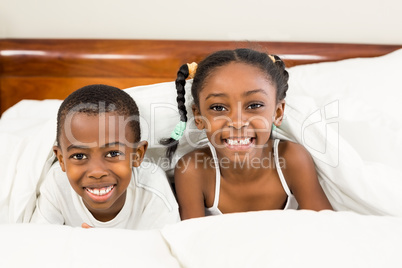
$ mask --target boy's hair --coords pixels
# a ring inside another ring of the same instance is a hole
[[[62,103],[58,111],[57,120],[57,132],[56,136],[57,144],[60,145],[60,136],[66,117],[70,112],[83,113],[89,115],[98,115],[102,113],[115,112],[116,114],[130,118],[129,124],[134,134],[135,143],[136,142],[140,141],[141,137],[139,118],[139,110],[133,98],[123,90],[116,87],[100,84],[91,85],[85,86],[71,93]]]
[[[233,62],[249,64],[250,65],[259,68],[273,84],[276,88],[276,101],[277,103],[285,98],[288,87],[288,81],[289,75],[282,60],[276,55],[269,55],[266,53],[246,48],[241,48],[233,50],[223,50],[212,53],[199,63],[193,81],[191,89],[192,96],[195,104],[199,109],[199,93],[205,86],[210,75],[218,68]],[[180,68],[177,74],[176,84],[178,108],[181,122],[187,122],[187,112],[185,104],[185,84],[189,74],[189,69],[187,64],[183,64]],[[171,160],[178,146],[178,139],[167,138],[160,141],[161,144],[168,146],[166,153],[166,156]]]

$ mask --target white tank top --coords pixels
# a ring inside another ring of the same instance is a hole
[[[275,139],[273,148],[274,150],[274,160],[279,177],[283,188],[287,195],[287,201],[284,210],[289,209],[298,209],[298,204],[295,198],[291,192],[287,184],[281,169],[279,161],[278,150],[279,139]],[[222,213],[218,208],[220,189],[220,172],[217,155],[215,149],[212,144],[208,143],[213,157],[216,173],[215,194],[213,206],[209,208],[205,208],[205,216],[214,215],[221,215]]]

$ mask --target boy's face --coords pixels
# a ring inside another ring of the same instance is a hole
[[[121,210],[125,202],[126,194],[126,190],[130,182],[132,174],[132,166],[137,167],[140,165],[145,153],[147,145],[145,141],[134,144],[134,134],[124,116],[120,116],[115,113],[102,113],[98,115],[88,115],[84,113],[75,113],[71,116],[67,115],[60,136],[60,144],[54,150],[59,161],[62,169],[66,173],[72,187],[82,198],[84,203],[95,218],[101,221],[108,221],[114,218]]]

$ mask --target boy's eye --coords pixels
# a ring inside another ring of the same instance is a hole
[[[216,106],[212,106],[211,109],[215,111],[223,111],[227,110],[224,106],[220,105],[214,105]]]
[[[262,107],[263,105],[259,103],[254,103],[250,105],[246,108],[249,109],[256,109]]]
[[[82,160],[87,159],[87,156],[86,155],[81,153],[76,153],[78,154],[74,154],[70,157],[77,160]]]
[[[117,157],[122,155],[124,154],[118,151],[112,151],[110,152],[105,156],[108,157]]]

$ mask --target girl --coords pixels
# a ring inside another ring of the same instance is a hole
[[[279,209],[305,209],[320,210],[332,208],[318,181],[313,160],[303,146],[291,142],[270,139],[272,131],[281,124],[284,114],[286,92],[288,88],[288,73],[283,62],[279,57],[249,49],[235,49],[215,52],[203,60],[199,65],[195,74],[191,90],[194,99],[193,112],[197,128],[205,131],[209,142],[208,147],[197,149],[182,157],[176,165],[175,172],[175,184],[180,214],[182,219],[227,213]],[[181,120],[170,138],[162,142],[168,146],[167,155],[172,157],[184,130],[187,119],[184,101],[184,90],[185,80],[193,70],[192,66],[184,65],[179,70],[176,82],[178,104]]]

